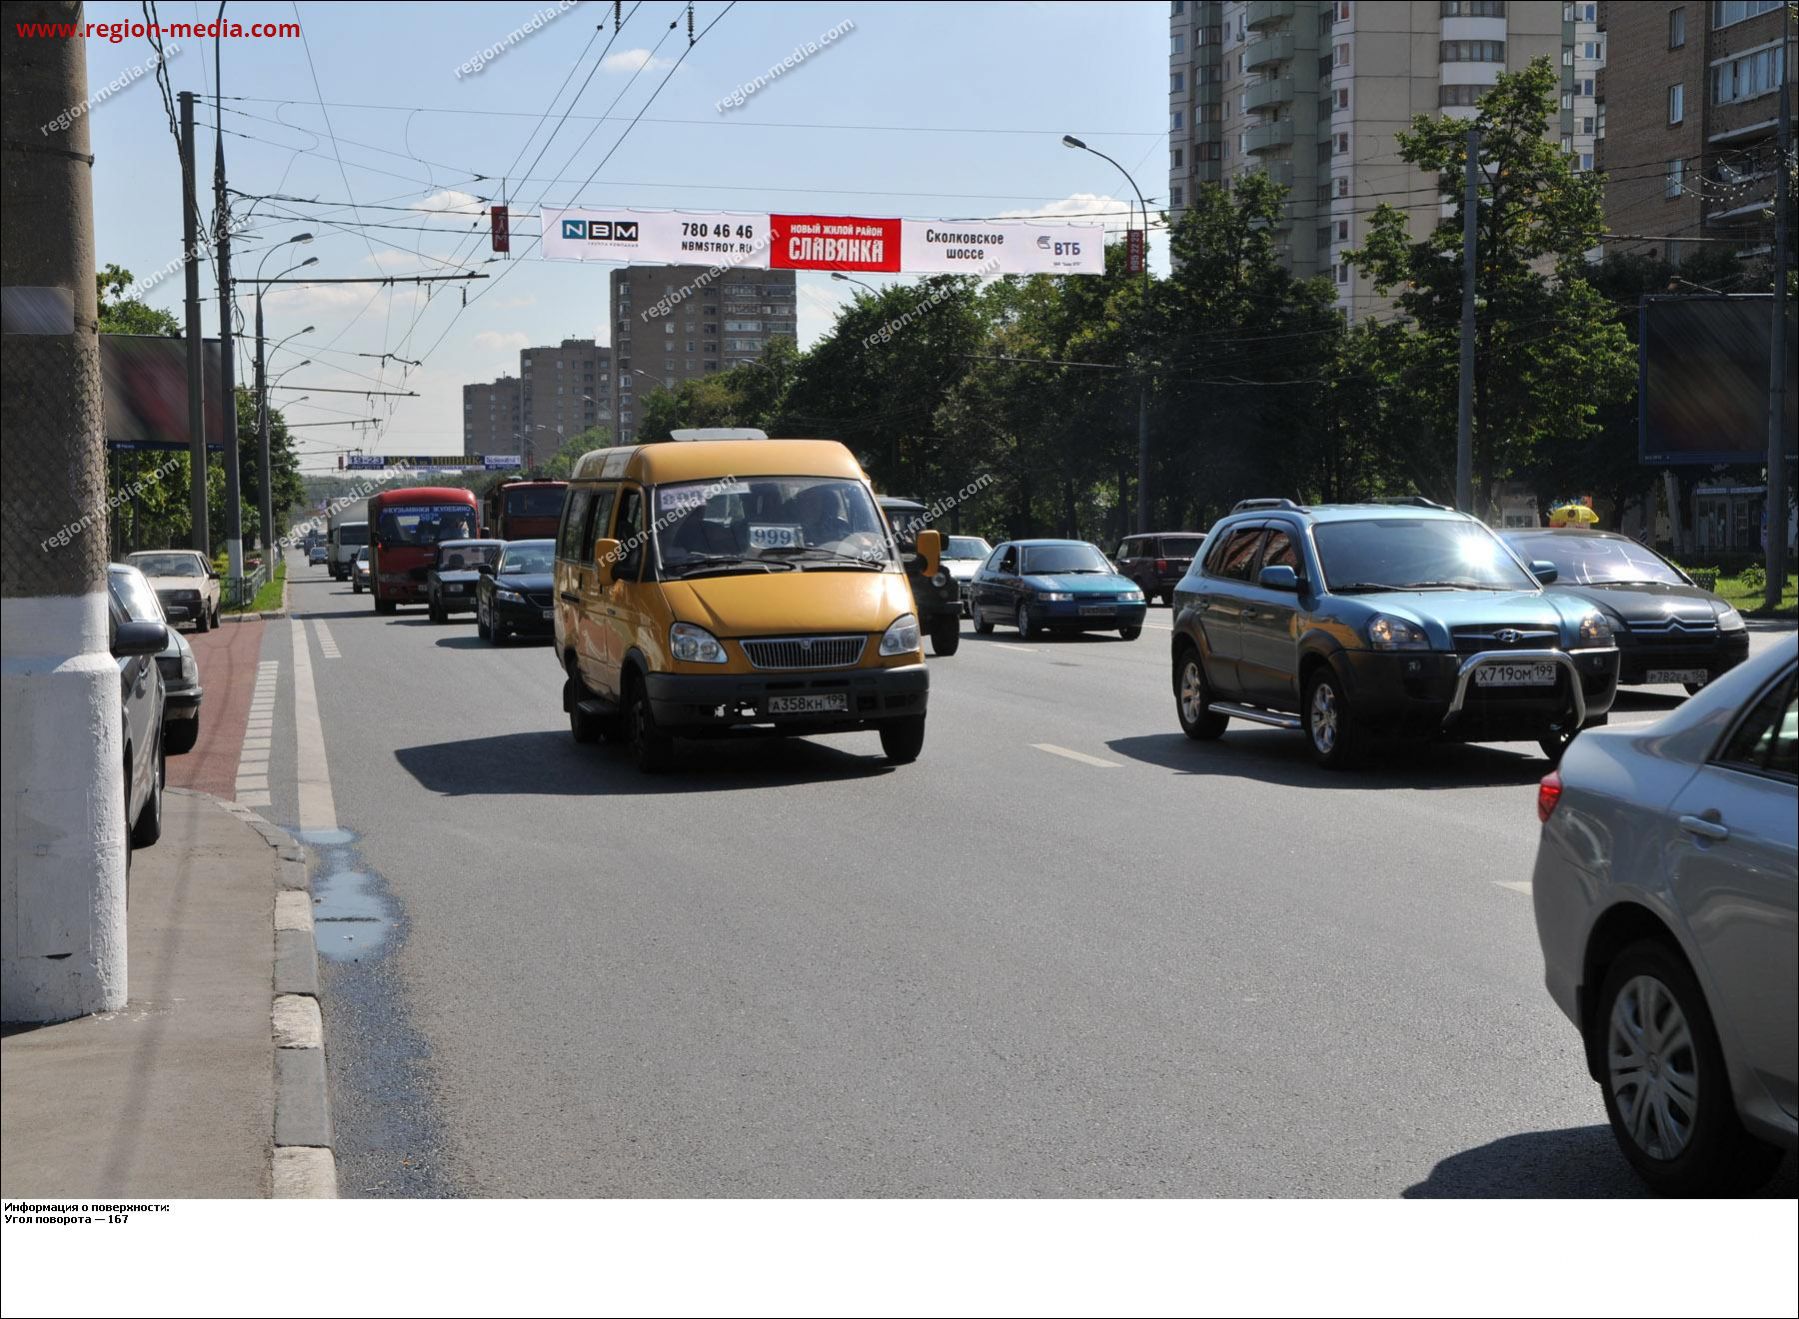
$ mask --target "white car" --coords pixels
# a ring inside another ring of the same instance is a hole
[[[219,624],[221,604],[221,580],[211,564],[200,552],[188,548],[134,552],[125,561],[144,574],[161,603],[168,624],[192,623],[202,633]]]
[[[940,566],[957,582],[961,598],[961,611],[964,616],[968,614],[967,599],[967,585],[992,551],[992,546],[983,538],[976,536],[950,535],[945,537]]]

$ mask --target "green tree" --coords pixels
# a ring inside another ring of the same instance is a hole
[[[179,336],[183,330],[180,322],[169,312],[149,306],[140,300],[126,296],[134,284],[134,275],[129,271],[109,262],[96,276],[98,296],[98,321],[101,332],[110,333]]]
[[[1586,257],[1602,230],[1602,181],[1579,170],[1548,134],[1560,83],[1546,58],[1505,76],[1481,100],[1474,123],[1483,131],[1479,176],[1474,457],[1478,509],[1490,509],[1498,482],[1599,441],[1599,409],[1627,397],[1634,372],[1629,342],[1610,302],[1589,281]],[[1366,244],[1346,257],[1371,275],[1381,293],[1397,290],[1396,303],[1410,323],[1392,343],[1391,375],[1410,390],[1432,443],[1453,453],[1456,421],[1467,120],[1419,115],[1397,139],[1401,159],[1438,175],[1441,197],[1454,211],[1418,240],[1410,232],[1407,212],[1384,203],[1375,211]]]

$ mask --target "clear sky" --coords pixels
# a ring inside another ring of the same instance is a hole
[[[301,24],[306,39],[243,37],[222,42],[224,105],[229,184],[246,193],[313,200],[256,202],[233,264],[239,278],[252,277],[270,242],[310,229],[316,241],[266,257],[266,275],[313,255],[307,276],[476,272],[489,280],[432,287],[322,286],[270,291],[264,305],[272,341],[312,326],[272,359],[274,371],[297,366],[276,396],[292,424],[381,417],[380,430],[315,425],[296,431],[309,472],[335,466],[334,452],[354,445],[391,454],[460,452],[462,384],[518,371],[518,347],[583,336],[609,343],[606,265],[544,262],[532,245],[539,203],[937,217],[1120,213],[1129,188],[1106,162],[1058,143],[1073,132],[1132,171],[1154,208],[1166,192],[1166,3],[757,3],[697,3],[696,32],[719,20],[670,76],[668,66],[687,45],[684,2],[625,3],[623,32],[613,33],[613,5],[585,0],[506,46],[506,41],[559,2],[315,3],[228,3],[227,21]],[[179,157],[154,76],[142,76],[93,107],[97,257],[147,277],[181,256]],[[214,42],[189,41],[167,61],[171,90],[204,93],[199,180],[211,208]],[[799,274],[801,344],[815,341],[855,290],[820,273]],[[90,94],[113,83],[151,55],[147,40],[89,41]],[[845,22],[853,27],[724,113],[716,105],[806,42]],[[515,214],[513,258],[494,257],[486,236],[485,206],[505,196]],[[154,6],[162,23],[211,21],[217,5],[169,0]],[[144,21],[143,4],[88,4],[89,22]],[[145,298],[180,315],[182,288],[178,267]],[[309,389],[416,389],[418,398],[376,399]],[[203,275],[207,335],[217,333],[211,267]],[[457,72],[494,47],[505,47],[478,72]],[[424,360],[417,369],[379,358],[384,353]],[[1151,259],[1166,266],[1159,235]]]

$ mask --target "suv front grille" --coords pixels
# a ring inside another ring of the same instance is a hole
[[[740,642],[751,664],[758,669],[779,669],[784,670],[841,668],[856,665],[868,638],[858,635],[750,639]]]
[[[1452,636],[1457,654],[1471,654],[1492,650],[1525,649],[1559,649],[1559,639],[1556,631],[1547,629],[1514,628],[1496,625],[1482,625],[1452,628]]]

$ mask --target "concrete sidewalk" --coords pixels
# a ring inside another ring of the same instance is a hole
[[[10,1028],[0,1047],[0,1193],[9,1198],[251,1198],[275,1194],[277,1042],[271,1027],[278,899],[284,876],[305,872],[296,849],[277,847],[276,835],[210,797],[171,789],[165,796],[163,836],[156,846],[136,853],[130,882],[128,1007],[119,1012],[38,1028]]]

